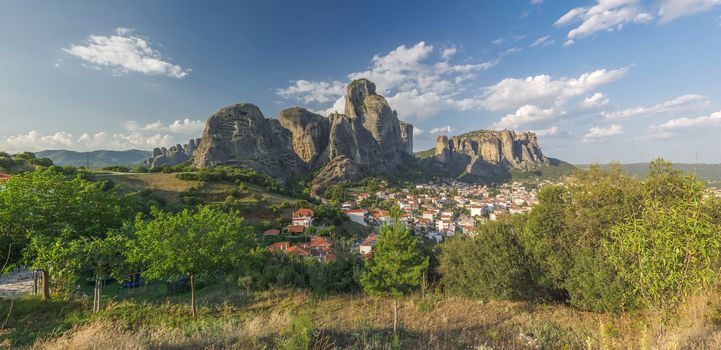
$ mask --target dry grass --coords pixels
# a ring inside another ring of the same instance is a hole
[[[337,296],[318,299],[303,291],[275,290],[256,294],[241,305],[232,304],[239,294],[225,294],[223,303],[213,294],[201,301],[201,318],[195,323],[184,317],[187,306],[170,303],[161,304],[142,322],[138,323],[110,317],[101,318],[67,332],[58,338],[45,340],[34,345],[34,349],[145,349],[149,348],[190,349],[200,348],[225,349],[287,348],[285,341],[291,337],[294,322],[302,315],[308,317],[314,330],[314,349],[365,349],[388,348],[392,341],[390,327],[392,323],[391,300],[364,296]],[[718,310],[718,297],[702,296],[692,298],[686,305],[677,324],[663,328],[653,324],[646,326],[642,315],[613,315],[582,312],[563,305],[534,305],[526,302],[498,301],[482,302],[461,298],[430,295],[424,301],[418,296],[404,299],[400,304],[400,313],[402,348],[417,349],[721,349],[721,330],[714,324]],[[159,321],[157,314],[175,314],[174,321]],[[109,308],[130,306],[119,302]]]

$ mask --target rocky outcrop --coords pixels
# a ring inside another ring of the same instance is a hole
[[[251,168],[282,180],[301,174],[308,170],[307,163],[297,155],[292,146],[293,134],[276,119],[266,119],[256,105],[245,103],[224,107],[210,117],[207,123],[199,146],[193,158],[193,164],[197,167],[205,167],[219,165],[226,165]]]
[[[283,127],[291,132],[292,136],[291,142],[293,149],[299,158],[311,167],[315,167],[319,163],[323,163],[328,159],[321,159],[321,156],[328,146],[330,129],[329,119],[321,115],[310,112],[305,109],[297,107],[292,107],[281,111],[278,118],[280,123]]]
[[[190,161],[194,154],[200,141],[199,137],[198,139],[191,139],[187,144],[183,145],[179,144],[166,149],[165,147],[155,148],[152,153],[151,157],[144,161],[144,165],[151,168],[165,165],[172,166],[178,165]]]
[[[401,139],[404,152],[405,152],[411,155],[413,154],[413,134],[414,128],[412,124],[400,120],[400,127]]]
[[[412,153],[413,126],[399,121],[396,112],[391,109],[385,98],[377,94],[373,83],[364,78],[352,82],[347,88],[345,99],[345,114],[333,113],[327,118],[298,107],[282,110],[277,119],[266,119],[257,107],[251,104],[239,104],[223,108],[209,118],[202,138],[193,157],[192,163],[198,167],[228,165],[252,168],[282,180],[305,173],[310,170],[318,170],[318,175],[312,180],[312,194],[319,194],[328,187],[339,182],[392,172],[403,162],[403,152]]]
[[[311,192],[316,194],[321,192],[330,185],[343,181],[358,179],[367,176],[387,173],[395,171],[402,162],[402,153],[406,151],[408,143],[412,144],[412,129],[409,138],[404,142],[401,136],[401,123],[397,117],[397,113],[391,109],[385,98],[377,94],[375,84],[365,79],[357,79],[347,86],[345,98],[345,114],[332,113],[329,117],[330,127],[328,150],[328,162],[314,179],[312,185]]]
[[[517,133],[513,131],[504,130],[500,131],[481,130],[449,138],[444,135],[437,138],[433,159],[451,171],[483,176],[491,176],[509,169],[518,169],[524,171],[532,170],[542,165],[549,165],[549,160],[542,153],[537,141],[535,133],[531,132]]]

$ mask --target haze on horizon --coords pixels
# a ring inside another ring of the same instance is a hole
[[[327,0],[309,4],[291,1],[207,3],[169,1],[100,3],[7,1],[0,4],[0,150],[12,152],[46,150],[145,149],[182,143],[201,134],[206,119],[219,108],[242,101],[257,104],[267,117],[275,117],[281,109],[298,105],[323,114],[343,108],[338,102],[350,80],[362,77],[372,80],[402,119],[415,125],[415,151],[432,148],[435,137],[488,128],[536,131],[544,154],[574,163],[647,161],[658,156],[677,162],[721,163],[715,140],[721,128],[721,5],[719,0],[612,0],[553,2],[544,0],[442,3],[423,1],[406,4],[371,1],[342,4]]]

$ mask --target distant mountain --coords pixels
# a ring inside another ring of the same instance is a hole
[[[680,163],[673,163],[674,168],[682,171],[695,173],[700,178],[709,181],[717,182],[721,181],[721,164],[702,164]],[[648,163],[629,163],[621,165],[624,170],[630,174],[641,177],[645,177],[648,172]],[[591,166],[588,164],[579,164],[575,166],[583,169]],[[608,168],[609,164],[602,164],[601,168]]]
[[[140,163],[150,157],[152,153],[150,151],[136,150],[115,151],[103,150],[84,152],[80,152],[65,150],[48,150],[35,153],[38,158],[46,157],[51,159],[55,165],[85,166],[88,162],[91,168],[119,165],[132,165]]]

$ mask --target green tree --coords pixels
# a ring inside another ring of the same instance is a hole
[[[512,215],[503,220],[489,222],[478,227],[474,237],[462,236],[450,238],[441,245],[440,263],[439,270],[442,275],[444,289],[452,294],[489,299],[529,299],[534,297],[537,290],[532,278],[533,265],[526,255],[519,241],[519,236],[526,221],[524,215]]]
[[[662,167],[652,169],[645,184],[649,192],[649,197],[644,201],[642,210],[629,216],[625,221],[613,227],[611,240],[605,247],[608,252],[612,262],[622,276],[632,287],[632,292],[643,305],[651,309],[664,321],[669,321],[685,297],[703,287],[711,285],[716,279],[719,266],[719,251],[721,247],[721,238],[718,233],[721,228],[710,215],[709,201],[704,195],[704,185],[691,177],[668,171],[669,167],[662,163],[657,163]]]
[[[411,230],[400,222],[401,212],[397,206],[391,209],[391,215],[393,219],[393,225],[383,225],[380,230],[380,237],[373,251],[373,259],[368,261],[367,269],[361,279],[364,290],[368,293],[374,295],[389,296],[393,298],[393,306],[394,318],[393,327],[394,335],[397,334],[398,308],[398,299],[418,288],[421,284],[421,279],[429,264],[428,257],[422,256],[418,240],[411,234]]]
[[[136,239],[131,261],[141,262],[144,266],[143,276],[149,279],[169,279],[185,276],[189,277],[191,288],[191,306],[193,319],[197,318],[196,307],[195,278],[209,276],[217,272],[228,271],[238,265],[252,246],[252,231],[239,216],[238,212],[232,211],[228,213],[209,207],[200,207],[196,213],[186,209],[176,214],[152,210],[150,221],[145,221],[138,215],[135,223]]]
[[[59,240],[66,242],[82,237],[102,237],[109,229],[120,227],[124,219],[130,215],[129,197],[118,195],[114,187],[107,188],[101,183],[91,182],[78,177],[70,179],[61,173],[47,170],[29,172],[15,176],[5,183],[0,191],[0,237],[13,247],[2,247],[4,251],[11,251],[11,261],[18,262],[22,253],[29,263],[42,263],[38,256],[53,251],[52,247],[43,244],[56,244]],[[49,271],[45,267],[42,273],[44,282],[43,297],[49,298]]]

